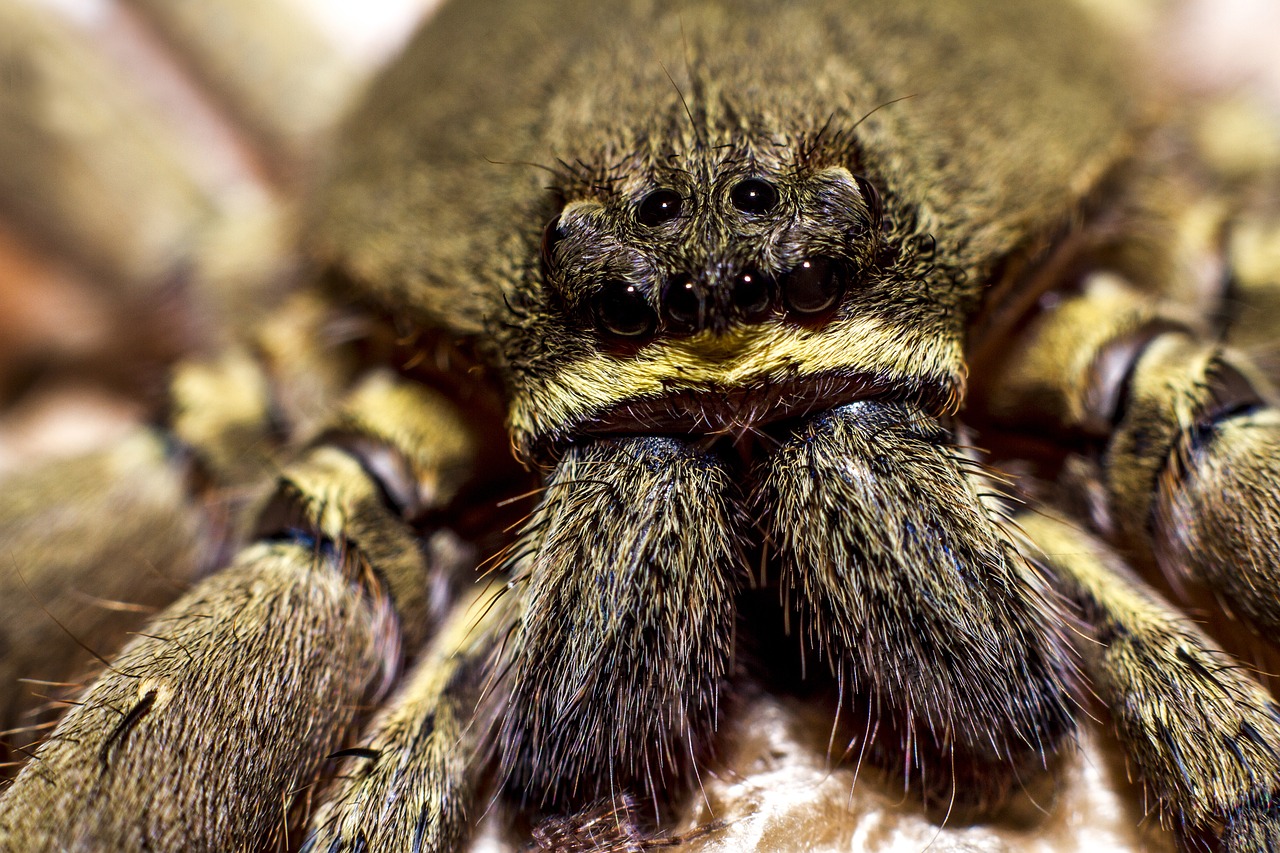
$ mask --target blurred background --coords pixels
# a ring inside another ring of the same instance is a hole
[[[130,422],[146,416],[169,363],[182,354],[217,347],[260,312],[291,279],[290,213],[316,161],[323,158],[325,135],[370,74],[394,53],[439,0],[282,0],[176,3],[165,0],[0,0],[0,472],[40,455],[74,453],[111,441]]]

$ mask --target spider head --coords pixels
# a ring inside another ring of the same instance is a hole
[[[702,164],[697,171],[670,164],[670,159],[664,167],[619,185],[599,184],[570,203],[547,225],[541,244],[547,286],[582,332],[595,338],[602,351],[634,351],[653,341],[699,337],[711,339],[776,322],[811,327],[831,318],[876,259],[880,221],[878,198],[870,184],[841,166],[799,172],[731,160],[729,164]]]
[[[962,382],[961,358],[941,320],[944,310],[928,299],[929,275],[910,229],[889,217],[876,184],[856,168],[857,153],[825,142],[822,130],[791,137],[726,128],[720,134],[670,131],[646,137],[620,129],[612,138],[627,138],[630,153],[616,159],[617,145],[562,166],[555,213],[540,234],[534,283],[523,291],[537,302],[516,334],[511,425],[519,446],[540,452],[584,434],[651,432],[702,434],[750,432],[758,425],[842,402],[885,394],[911,396],[941,410],[955,401]],[[653,151],[646,138],[662,138],[666,147]]]

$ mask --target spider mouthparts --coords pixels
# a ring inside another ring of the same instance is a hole
[[[864,374],[850,375],[827,374],[743,387],[675,391],[656,396],[630,400],[614,406],[578,430],[588,435],[669,434],[706,437],[714,441],[727,439],[740,454],[759,446],[762,439],[770,443],[777,426],[799,421],[844,404],[867,399],[895,399],[916,401],[927,411],[940,416],[946,412],[948,396],[939,389],[931,389],[923,383],[891,382]]]

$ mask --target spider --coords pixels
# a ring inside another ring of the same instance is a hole
[[[1197,135],[1196,120],[1159,107],[1117,42],[1079,9],[1018,2],[941,4],[918,0],[618,2],[488,0],[448,5],[362,96],[300,216],[301,287],[238,341],[176,365],[155,429],[113,450],[11,480],[0,523],[22,583],[37,590],[100,570],[146,597],[147,567],[180,565],[192,585],[136,633],[35,748],[0,800],[0,843],[13,850],[147,849],[464,850],[486,813],[529,849],[630,851],[749,843],[712,804],[732,770],[730,745],[764,735],[775,754],[797,720],[825,719],[825,760],[904,794],[930,829],[962,847],[966,822],[1053,798],[1087,707],[1107,716],[1131,770],[1180,843],[1244,851],[1280,848],[1280,715],[1267,689],[1163,594],[1201,594],[1261,633],[1280,625],[1277,474],[1280,427],[1265,362],[1248,356],[1272,335],[1265,310],[1280,280],[1273,158],[1240,170]],[[50,630],[26,609],[4,636],[7,659],[39,662]]]

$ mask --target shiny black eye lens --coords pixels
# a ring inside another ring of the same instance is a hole
[[[820,256],[804,260],[787,274],[782,284],[782,299],[787,310],[797,315],[812,316],[828,311],[843,297],[847,284],[847,272],[844,264],[830,258]]]
[[[872,221],[878,228],[882,215],[882,201],[879,193],[874,184],[862,176],[854,176],[857,185],[870,213]]]
[[[651,335],[656,328],[657,318],[643,292],[635,285],[621,281],[610,281],[605,283],[594,298],[593,309],[599,328],[610,335],[634,339]]]
[[[777,189],[769,182],[759,179],[746,179],[736,184],[730,192],[730,200],[734,207],[743,212],[751,214],[761,214],[769,212],[777,205],[779,198]]]
[[[548,268],[552,266],[556,247],[565,235],[559,225],[559,216],[549,221],[544,230],[541,243],[541,255],[544,265]]]
[[[691,332],[702,328],[705,322],[706,305],[704,295],[689,275],[680,275],[672,278],[663,290],[662,304],[664,317],[671,330]]]
[[[637,213],[637,218],[642,225],[649,226],[656,226],[676,218],[680,215],[682,199],[678,193],[670,189],[659,189],[650,193],[641,201]]]
[[[775,284],[771,278],[754,270],[748,270],[738,275],[734,282],[731,298],[731,302],[741,316],[749,320],[757,320],[762,318],[772,309]]]

